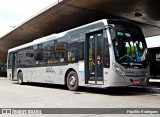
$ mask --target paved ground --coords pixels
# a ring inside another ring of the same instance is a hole
[[[149,84],[151,85],[145,87],[141,87],[121,88],[103,89],[85,88],[81,88],[81,90],[77,92],[70,91],[68,90],[63,86],[56,85],[34,84],[19,85],[18,86],[17,81],[12,81],[8,80],[5,78],[0,78],[0,108],[160,108],[160,87],[159,83],[155,82]],[[98,114],[94,114],[92,115],[73,115],[72,116],[101,117],[102,117],[106,115]],[[68,117],[72,115],[64,115],[62,115]],[[150,117],[150,115],[146,115],[145,117]],[[131,116],[129,115],[121,115],[124,116]],[[156,117],[158,115],[151,115]],[[55,115],[58,116],[63,116],[61,115]],[[106,116],[110,116],[112,115],[108,115]],[[117,115],[113,115],[111,116],[115,116]],[[145,115],[141,115],[142,117]]]

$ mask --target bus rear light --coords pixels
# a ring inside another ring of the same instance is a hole
[[[90,72],[90,75],[96,74],[94,72]]]

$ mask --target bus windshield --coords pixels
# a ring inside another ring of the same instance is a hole
[[[145,40],[141,30],[137,27],[129,26],[124,27],[126,26],[119,25],[121,26],[118,26],[114,29],[110,29],[111,31],[113,47],[114,47],[115,58],[117,62],[121,64],[136,63],[143,63],[147,61],[147,48]]]

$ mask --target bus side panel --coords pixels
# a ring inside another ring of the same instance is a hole
[[[7,77],[8,79],[12,79],[12,69],[7,69]]]
[[[71,69],[75,70],[78,76],[79,80],[79,86],[84,86],[84,68],[82,68],[80,71],[79,63],[73,63],[75,64],[70,64],[62,66],[58,66],[42,67],[37,67],[29,68],[19,69],[17,70],[21,70],[23,74],[23,82],[36,82],[41,83],[58,84],[63,84],[64,86],[65,82],[65,75],[67,71],[67,70]],[[84,62],[82,62],[80,66],[82,67],[84,67]]]
[[[111,72],[110,68],[104,68],[103,71],[104,85],[104,87],[109,87],[110,83],[110,81],[111,75],[110,77],[111,73],[110,70]]]
[[[128,86],[126,82],[124,77],[116,72],[114,71],[116,70],[111,69],[111,76],[112,76],[110,80],[110,86],[113,87],[126,86]]]
[[[52,84],[56,82],[54,81],[58,78],[58,74],[57,71],[58,73],[57,69],[58,70],[56,66],[52,67],[53,66],[50,66],[46,67],[39,67],[36,69],[36,73],[35,80],[33,81],[37,82],[48,83]]]
[[[65,84],[64,80],[65,82],[65,76],[68,70],[72,69],[75,70],[76,74],[77,73],[79,79],[78,84],[79,82],[79,86],[84,86],[84,62],[79,62],[77,63],[69,64],[65,66],[58,66],[58,80],[57,78],[55,82],[57,83],[55,84]],[[80,71],[80,67],[82,67],[82,68]]]

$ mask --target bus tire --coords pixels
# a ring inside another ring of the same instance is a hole
[[[74,71],[70,71],[67,76],[67,86],[69,90],[74,91],[78,90],[78,76],[76,72]]]
[[[23,74],[24,73],[20,72],[18,74],[18,84],[23,85]]]

